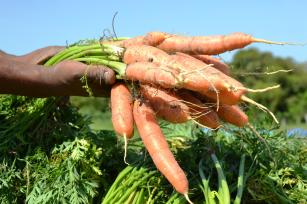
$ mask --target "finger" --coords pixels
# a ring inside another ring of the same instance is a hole
[[[105,66],[99,65],[90,65],[89,67],[88,65],[86,72],[87,72],[86,75],[89,81],[90,82],[94,84],[103,85],[110,85],[114,84],[116,80],[115,73],[113,70]]]
[[[111,85],[113,85],[116,81],[115,72],[111,69],[105,66],[99,65],[89,65],[91,66],[86,66],[85,76],[87,83],[92,90],[94,96],[108,96],[110,95],[110,91]]]

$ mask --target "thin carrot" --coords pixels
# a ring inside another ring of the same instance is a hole
[[[230,123],[239,127],[242,127],[249,123],[248,118],[248,116],[238,107],[240,106],[235,105],[229,106],[231,105],[221,105],[218,110],[217,113],[220,118],[226,122]]]
[[[113,127],[116,133],[119,135],[123,136],[125,141],[125,147],[124,160],[127,164],[126,160],[127,150],[127,139],[130,139],[133,135],[134,122],[133,119],[133,105],[132,96],[128,88],[122,83],[117,83],[111,87],[111,103],[112,121]]]
[[[171,90],[167,90],[160,88],[156,86],[148,85],[141,85],[140,88],[140,92],[143,97],[148,100],[151,106],[155,112],[158,117],[160,117],[165,120],[174,123],[183,123],[189,120],[190,118],[189,112],[189,108],[186,104],[182,102],[182,99],[174,94]]]
[[[250,44],[255,42],[271,44],[277,44],[282,45],[287,43],[269,41],[267,40],[255,38],[250,35],[240,32],[232,33],[228,35],[208,36],[197,36],[193,37],[173,35],[169,37],[165,38],[165,40],[160,43],[157,47],[169,53],[180,52],[191,54],[197,54],[214,55],[219,54],[236,49],[242,48]]]
[[[217,58],[213,57],[209,55],[191,55],[197,59],[201,60],[202,61],[207,64],[213,64],[213,67],[219,70],[225,74],[228,75],[230,75],[230,71],[229,66]]]
[[[162,173],[178,192],[186,196],[187,198],[188,190],[188,181],[186,176],[184,172],[180,167],[169,148],[168,144],[157,122],[154,112],[147,102],[141,103],[138,99],[134,103],[133,113],[135,122],[141,138],[145,146],[158,170]]]

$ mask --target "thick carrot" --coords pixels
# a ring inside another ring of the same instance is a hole
[[[213,67],[219,70],[225,74],[227,75],[231,75],[230,74],[229,66],[217,58],[213,57],[209,55],[193,55],[194,58],[195,56],[195,58],[200,60],[207,64],[213,64]]]
[[[202,76],[203,72],[191,72],[186,75],[171,67],[164,65],[156,63],[146,62],[136,62],[128,65],[125,71],[125,75],[126,79],[137,81],[144,83],[151,84],[155,84],[164,88],[183,88],[195,91],[205,95],[213,99],[217,99],[218,95],[220,102],[227,104],[236,104],[240,99],[241,95],[243,95],[245,90],[241,84],[233,79],[229,77],[220,78],[218,74],[210,74]],[[239,87],[243,89],[236,90],[234,89]]]
[[[133,136],[133,115],[132,111],[133,103],[131,94],[127,87],[122,83],[117,83],[111,87],[111,102],[112,122],[113,126],[116,133],[120,135],[125,137],[130,138]]]
[[[166,140],[157,122],[154,112],[148,103],[142,103],[137,100],[134,103],[133,113],[135,122],[141,138],[145,146],[158,170],[162,173],[178,192],[182,194],[187,195],[188,191],[188,181],[185,174],[178,164],[169,148]]]
[[[255,38],[250,35],[243,33],[238,32],[227,35],[211,36],[197,36],[193,37],[181,36],[173,35],[167,38],[158,45],[157,47],[169,53],[180,52],[191,54],[197,54],[214,55],[219,54],[236,49],[242,48],[254,42],[258,42],[272,44],[284,44],[286,43],[281,43],[264,40]]]
[[[187,102],[190,109],[190,114],[194,121],[195,121],[201,125],[214,129],[215,129],[221,126],[220,125],[219,118],[217,114],[211,107],[207,106],[205,106],[203,102],[197,98],[193,96],[190,92],[184,90],[182,91],[178,91],[178,94],[183,100]]]
[[[248,116],[238,107],[240,106],[235,105],[229,106],[231,105],[221,105],[218,110],[217,113],[220,118],[226,122],[230,123],[239,127],[241,127],[245,126],[248,122]]]
[[[147,85],[141,85],[140,88],[140,92],[143,97],[148,100],[151,106],[155,112],[158,117],[160,117],[165,120],[174,123],[183,123],[189,120],[190,119],[189,110],[188,106],[184,103],[183,102],[181,98],[176,95],[170,90],[166,90],[155,86]]]
[[[187,71],[193,72],[193,74],[188,74],[187,76],[186,85],[187,89],[193,90],[203,94],[212,99],[219,100],[219,102],[223,104],[227,104],[231,105],[236,104],[241,100],[241,96],[245,94],[246,90],[241,83],[220,71],[195,58],[185,54],[177,54],[175,55],[171,55],[174,61],[175,60],[177,64],[179,64]],[[199,90],[194,86],[200,86],[204,89]]]

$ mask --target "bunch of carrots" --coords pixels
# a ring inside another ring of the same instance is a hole
[[[189,202],[188,191],[188,180],[185,174],[176,161],[161,130],[157,121],[157,117],[173,123],[183,123],[191,120],[204,127],[215,129],[221,128],[220,119],[226,122],[241,127],[248,125],[248,116],[237,106],[241,102],[249,102],[268,112],[278,122],[274,115],[264,106],[246,97],[246,92],[257,92],[266,91],[278,86],[257,90],[249,89],[235,79],[231,77],[228,65],[212,56],[236,49],[242,48],[254,42],[274,44],[285,44],[255,38],[243,33],[234,33],[229,35],[188,37],[160,32],[151,32],[146,35],[128,39],[122,39],[104,40],[83,45],[77,45],[71,46],[49,60],[45,65],[52,65],[67,59],[80,61],[89,64],[98,64],[107,66],[115,71],[119,80],[111,89],[112,123],[117,134],[123,136],[127,146],[127,140],[133,136],[134,128],[134,122],[145,146],[158,170],[162,173],[178,192],[184,195]]]

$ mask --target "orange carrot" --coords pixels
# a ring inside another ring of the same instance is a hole
[[[180,54],[176,53],[176,55],[171,55],[174,61],[187,71],[195,72],[192,74],[188,74],[186,82],[185,87],[189,87],[187,89],[199,92],[206,96],[216,100],[218,99],[222,104],[227,104],[232,105],[236,104],[241,100],[241,96],[245,94],[246,90],[242,84],[236,80],[226,75],[220,71],[214,68],[209,66],[200,60],[185,54]],[[197,83],[201,83],[198,85],[204,88],[200,90],[197,90]]]
[[[165,120],[174,123],[183,123],[189,120],[190,119],[189,110],[188,106],[184,103],[183,103],[181,98],[177,96],[169,90],[167,90],[149,85],[141,85],[140,88],[140,92],[142,96],[149,101],[150,104],[153,109],[158,117],[160,117]]]
[[[124,161],[127,165],[128,164],[126,160],[127,152],[127,139],[130,139],[133,135],[134,124],[133,115],[133,105],[132,96],[128,88],[122,83],[117,83],[112,86],[111,91],[111,103],[112,121],[113,127],[116,133],[124,137],[125,146],[124,149]]]
[[[167,64],[165,65],[171,64],[167,61],[169,61],[169,55],[165,52],[164,51],[154,47],[145,45],[133,45],[135,46],[131,46],[125,50],[123,57],[123,62],[126,64],[130,64],[136,62],[154,62],[162,64]]]
[[[193,55],[193,54],[197,54],[214,55],[219,54],[236,49],[242,48],[254,42],[258,42],[272,44],[286,44],[284,43],[274,42],[255,38],[250,35],[243,33],[238,32],[227,35],[211,36],[200,36],[190,37],[173,35],[167,38],[158,45],[157,47],[169,53],[181,52]]]
[[[193,55],[194,58],[195,56],[195,58],[200,60],[207,64],[213,64],[213,67],[219,70],[225,74],[227,75],[231,75],[230,74],[229,66],[217,58],[213,57],[209,55]]]
[[[211,107],[203,105],[205,104],[200,100],[194,96],[189,92],[184,90],[182,91],[178,91],[178,95],[185,101],[187,102],[190,109],[190,113],[192,117],[195,121],[201,125],[214,129],[216,129],[221,126],[220,125],[219,118],[217,114]]]
[[[191,71],[187,70],[186,74],[172,67],[165,65],[156,63],[146,62],[137,62],[128,65],[125,71],[125,77],[128,79],[138,81],[149,84],[155,84],[164,88],[183,88],[201,93],[211,98],[216,99],[218,95],[220,102],[231,105],[239,102],[241,97],[245,92],[245,90],[242,84],[231,78],[221,72],[217,70],[213,71],[208,71],[206,66],[202,68],[207,72],[201,71],[197,72],[193,70]],[[193,63],[189,64],[192,61],[187,61],[187,66],[193,66]],[[237,90],[235,89],[240,88]]]
[[[218,116],[223,120],[226,122],[230,123],[239,127],[241,127],[245,126],[248,122],[248,116],[238,107],[240,106],[235,105],[229,106],[231,105],[223,105],[221,106],[220,106],[217,112]]]
[[[133,100],[132,102],[132,97],[129,90],[128,89],[123,83],[118,83],[114,85],[113,85],[111,89],[111,104],[112,118],[112,122],[115,132],[120,135],[128,138],[128,139],[132,137],[133,135],[133,121],[132,106]]]
[[[143,43],[146,45],[154,46],[158,46],[160,44],[167,38],[172,36],[172,35],[162,32],[149,32],[149,34],[148,32],[144,38]]]
[[[154,112],[147,102],[141,103],[137,99],[134,103],[133,113],[135,122],[141,138],[145,146],[158,170],[162,173],[178,192],[187,196],[188,190],[188,181],[185,174],[178,164],[169,148],[168,144],[157,122]]]

